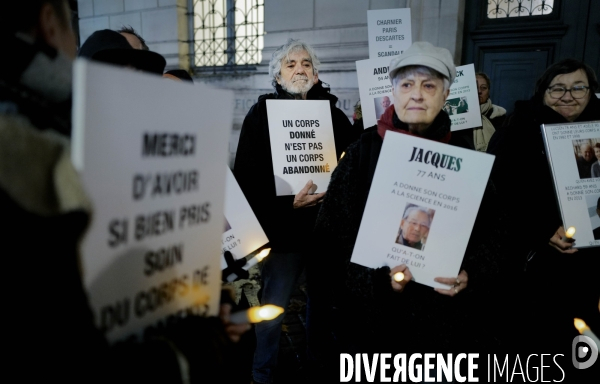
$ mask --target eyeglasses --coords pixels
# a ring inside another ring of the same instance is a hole
[[[423,228],[429,229],[429,225],[423,223],[419,223],[415,221],[408,221],[408,224],[413,227],[425,227]]]
[[[562,87],[559,86],[555,87],[548,87],[548,93],[552,99],[559,99],[563,97],[566,93],[568,91],[574,99],[580,99],[586,96],[588,92],[589,86],[577,86],[569,89]]]

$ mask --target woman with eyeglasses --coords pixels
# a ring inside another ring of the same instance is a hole
[[[574,336],[579,335],[572,323],[575,317],[582,318],[596,333],[600,332],[600,315],[598,309],[600,294],[599,272],[600,260],[598,247],[577,249],[577,243],[562,240],[565,234],[540,128],[542,124],[581,122],[600,120],[600,102],[594,93],[598,88],[597,77],[593,70],[583,62],[573,59],[565,59],[549,67],[536,83],[534,96],[529,101],[516,101],[515,111],[508,119],[503,128],[495,133],[490,142],[487,152],[496,155],[491,177],[507,213],[512,232],[507,238],[514,248],[514,271],[517,275],[511,281],[511,287],[516,290],[514,299],[522,299],[519,316],[524,315],[520,323],[534,324],[541,343],[548,342],[547,348],[560,348],[568,352]],[[517,284],[517,277],[522,278],[521,284]]]

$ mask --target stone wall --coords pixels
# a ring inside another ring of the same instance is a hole
[[[411,8],[412,35],[413,41],[428,41],[435,45],[447,48],[453,53],[456,65],[460,65],[465,0],[265,0],[265,36],[262,62],[255,71],[232,74],[202,74],[199,70],[195,74],[195,80],[215,87],[235,90],[234,119],[230,143],[230,160],[233,161],[244,116],[260,95],[272,91],[267,65],[273,50],[291,38],[303,39],[314,46],[322,63],[319,73],[320,79],[331,85],[332,92],[340,99],[338,105],[351,120],[353,108],[359,97],[355,66],[355,61],[368,58],[367,29],[367,10],[401,8]],[[144,37],[151,50],[157,51],[167,58],[168,68],[188,68],[188,18],[185,14],[188,0],[78,0],[80,21],[79,26],[82,41],[94,31],[103,28],[117,29],[124,25],[130,25]]]

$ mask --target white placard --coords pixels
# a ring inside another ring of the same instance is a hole
[[[356,64],[363,122],[365,129],[374,125],[383,113],[386,105],[393,105],[392,84],[389,78],[388,71],[391,58],[387,57],[372,59],[356,61]]]
[[[337,164],[334,136],[329,100],[266,100],[273,167],[277,196],[297,194],[306,184],[310,179],[317,186],[316,193],[324,192],[327,188],[331,175]]]
[[[493,163],[494,156],[407,135],[388,131],[385,136],[352,256],[351,261],[372,268],[387,266],[391,268],[401,264],[408,265],[416,282],[435,287],[448,287],[434,281],[434,277],[456,277],[460,267]],[[405,245],[404,237],[414,242],[413,246]],[[402,222],[405,213],[410,213],[408,219]],[[402,228],[408,234],[404,236],[400,233]]]
[[[226,166],[226,179],[225,202],[225,230],[222,236],[222,253],[228,251],[232,253],[234,259],[240,259],[248,255],[267,243],[269,241],[247,200],[229,167]],[[221,259],[221,268],[224,269],[227,265],[223,257]]]
[[[225,179],[222,164],[226,163],[229,132],[232,125],[233,92],[214,89],[102,64],[77,60],[74,70],[73,159],[94,207],[91,225],[82,245],[84,280],[98,327],[104,330],[108,339],[114,341],[136,334],[182,310],[202,315],[217,315],[221,283],[220,255],[221,249],[220,239],[224,226],[223,214]]]
[[[411,17],[410,8],[401,8],[397,9],[373,10],[367,10],[368,31],[369,59],[398,56],[412,44],[411,25]]]
[[[591,122],[560,124],[549,124],[541,125],[547,154],[551,169],[558,202],[565,229],[572,226],[576,228],[575,239],[576,248],[600,246],[600,218],[596,211],[598,201],[600,194],[600,163],[596,153],[600,156],[600,150],[594,151],[594,147],[600,143],[600,121]],[[592,158],[596,164],[591,166],[597,171],[588,175],[578,163],[584,161],[581,147],[590,144],[592,148]]]
[[[479,104],[478,91],[473,63],[462,66],[456,67],[457,75],[454,82],[451,86],[449,95],[443,108],[449,115],[452,123],[451,130],[454,131],[482,126],[481,114]]]

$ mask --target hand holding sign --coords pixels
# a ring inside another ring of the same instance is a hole
[[[456,278],[448,278],[436,277],[434,280],[439,283],[445,284],[450,286],[450,289],[435,288],[436,291],[441,294],[450,296],[454,296],[467,287],[468,279],[468,275],[466,271],[462,270]]]
[[[318,203],[324,198],[325,192],[322,192],[317,194],[313,194],[317,187],[312,180],[309,180],[301,191],[296,194],[294,200],[293,205],[294,209],[314,206]]]

